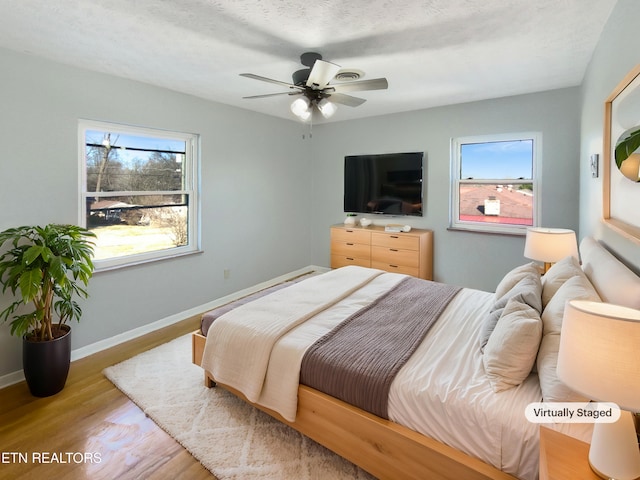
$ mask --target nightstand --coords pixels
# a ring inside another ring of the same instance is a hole
[[[540,439],[539,480],[572,480],[576,479],[587,480],[602,480],[591,469],[588,459],[589,444],[551,429],[540,426]]]

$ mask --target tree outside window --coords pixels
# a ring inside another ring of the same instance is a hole
[[[197,250],[197,193],[196,188],[197,136],[187,134],[92,122],[83,122],[80,128],[82,143],[82,188],[81,223],[96,234],[95,260],[97,268],[108,268],[173,256]]]

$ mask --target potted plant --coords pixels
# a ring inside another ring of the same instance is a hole
[[[39,397],[51,396],[64,388],[70,365],[71,339],[71,329],[67,322],[72,319],[79,321],[82,313],[75,298],[89,296],[85,288],[93,273],[92,259],[95,234],[79,226],[71,225],[50,224],[45,226],[25,226],[8,229],[0,233],[0,281],[3,287],[2,292],[10,291],[16,299],[0,313],[0,323],[10,320],[11,334],[23,337],[23,367],[26,381],[32,394]],[[32,309],[27,308],[27,304],[32,304]]]

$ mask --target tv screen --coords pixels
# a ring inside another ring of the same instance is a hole
[[[423,152],[418,152],[406,153],[381,154],[373,155],[353,155],[345,157],[344,170],[344,211],[351,213],[377,213],[381,214],[422,216]]]

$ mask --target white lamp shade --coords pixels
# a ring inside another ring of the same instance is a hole
[[[527,229],[524,254],[525,257],[536,261],[554,263],[568,256],[572,256],[579,260],[576,236],[574,231],[567,229],[545,228],[536,227]]]
[[[317,102],[317,106],[322,115],[326,118],[330,118],[337,110],[337,106],[325,98],[324,98]]]
[[[625,410],[640,411],[640,310],[605,303],[576,300],[572,300],[566,304],[563,320],[557,368],[558,377],[569,387],[593,400],[616,403]]]

